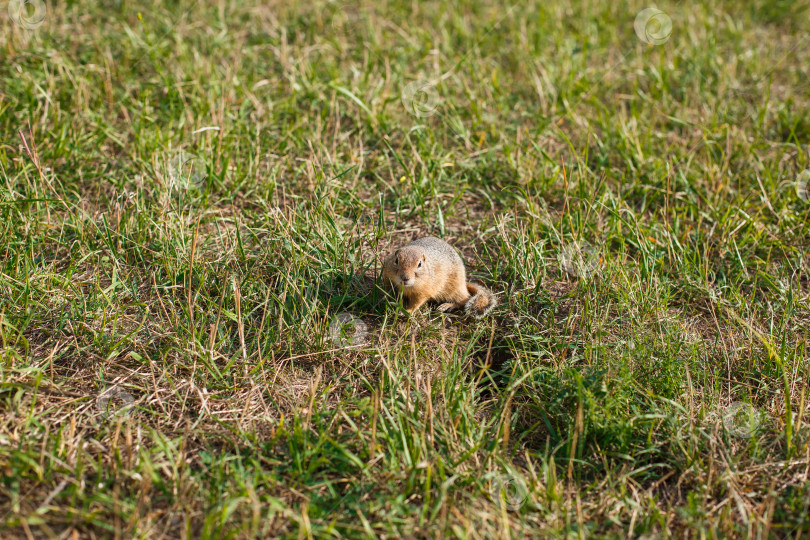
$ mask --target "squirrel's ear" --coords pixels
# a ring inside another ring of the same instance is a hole
[[[426,256],[423,252],[421,259],[422,257],[422,261],[426,261]]]

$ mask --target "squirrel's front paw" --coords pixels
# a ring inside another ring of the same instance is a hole
[[[456,304],[451,302],[447,302],[442,304],[437,307],[438,311],[443,312],[449,312],[454,310],[457,306]]]

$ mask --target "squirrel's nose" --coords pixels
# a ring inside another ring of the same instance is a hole
[[[401,280],[405,283],[407,283],[409,280],[408,276],[404,274],[402,275],[401,276]]]

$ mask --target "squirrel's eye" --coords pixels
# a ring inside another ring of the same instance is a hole
[[[418,266],[420,269],[422,265],[421,260],[418,264]]]
[[[398,257],[396,257],[395,260],[395,265],[398,265]]]

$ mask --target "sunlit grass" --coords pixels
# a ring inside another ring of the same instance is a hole
[[[135,5],[112,1],[101,6],[61,3],[3,16],[0,110],[0,526],[11,537],[306,537],[803,537],[810,534],[807,415],[810,207],[803,182],[809,161],[807,4],[799,2],[727,2],[658,4],[654,22],[637,16],[648,4],[439,2],[194,3]],[[376,283],[381,254],[425,233],[442,236],[463,252],[471,275],[499,293],[500,306],[482,321],[425,309],[411,319]]]

